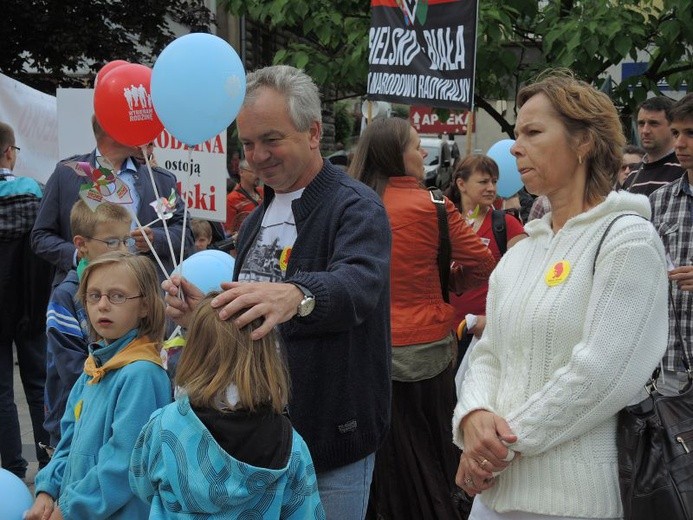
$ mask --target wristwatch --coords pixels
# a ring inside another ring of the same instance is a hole
[[[300,317],[305,317],[311,314],[315,307],[315,298],[311,291],[305,287],[297,283],[293,283],[296,287],[300,289],[304,296],[297,308],[297,315]]]

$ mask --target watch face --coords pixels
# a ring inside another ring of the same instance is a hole
[[[315,301],[314,297],[305,297],[300,303],[298,309],[298,316],[303,317],[308,316],[313,310],[315,306]]]

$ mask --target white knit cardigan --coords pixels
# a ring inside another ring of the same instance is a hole
[[[649,219],[651,209],[645,196],[613,191],[603,203],[569,220],[554,236],[549,214],[524,226],[529,236],[507,252],[491,276],[487,304],[487,326],[471,357],[469,368],[453,418],[454,443],[464,449],[460,425],[462,418],[475,409],[487,409],[505,418],[519,440],[510,447],[523,455],[498,476],[495,486],[481,495],[482,502],[497,512],[516,510],[548,515],[603,518],[622,517],[617,471],[616,420],[618,410],[640,398],[642,387],[665,352],[667,341],[667,280],[664,248]],[[571,270],[564,282],[548,286],[546,276],[559,261],[568,260]],[[646,218],[626,216],[613,223],[601,247],[593,275],[593,263],[599,242],[612,219],[620,213],[634,213]]]

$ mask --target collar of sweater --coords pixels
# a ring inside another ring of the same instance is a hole
[[[680,164],[674,151],[672,149],[668,154],[656,161],[650,162],[643,162],[642,164],[643,170],[647,170],[656,169],[660,168],[666,164],[671,164],[676,165]]]
[[[633,213],[649,220],[651,215],[651,207],[647,196],[622,191],[612,191],[603,202],[590,209],[571,218],[566,222],[560,232],[565,234],[595,223],[613,213]],[[525,225],[525,232],[531,237],[537,237],[543,235],[553,235],[551,224],[552,213],[550,212],[539,219],[532,220]]]
[[[296,221],[306,218],[313,207],[324,200],[327,194],[332,191],[332,187],[338,180],[340,176],[346,175],[343,171],[332,165],[328,160],[324,160],[322,169],[306,187],[301,197],[292,203],[292,207]],[[265,197],[262,201],[266,209],[274,197],[274,192],[269,186],[265,186]]]
[[[89,345],[88,348],[89,355],[92,355],[97,360],[99,365],[103,365],[121,350],[137,337],[138,329],[136,328],[131,330],[122,337],[107,345],[104,340],[100,340]]]

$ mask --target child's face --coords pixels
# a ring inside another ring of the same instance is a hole
[[[91,323],[98,335],[109,343],[123,336],[130,330],[138,326],[140,319],[144,317],[147,311],[133,275],[124,265],[110,264],[98,268],[89,275],[87,289],[87,312]],[[130,298],[121,304],[112,304],[105,295],[113,296],[118,294]],[[101,295],[101,299],[95,303],[90,302],[90,294]]]
[[[75,242],[80,252],[80,256],[89,260],[94,260],[107,252],[120,251],[126,252],[127,248],[123,242],[130,234],[130,224],[126,222],[109,222],[97,224],[92,237],[76,237]],[[116,249],[111,249],[103,241],[118,239],[120,242]]]
[[[208,246],[209,246],[211,242],[211,238],[209,237],[203,236],[200,236],[196,237],[195,242],[196,251],[199,251],[206,250]]]

